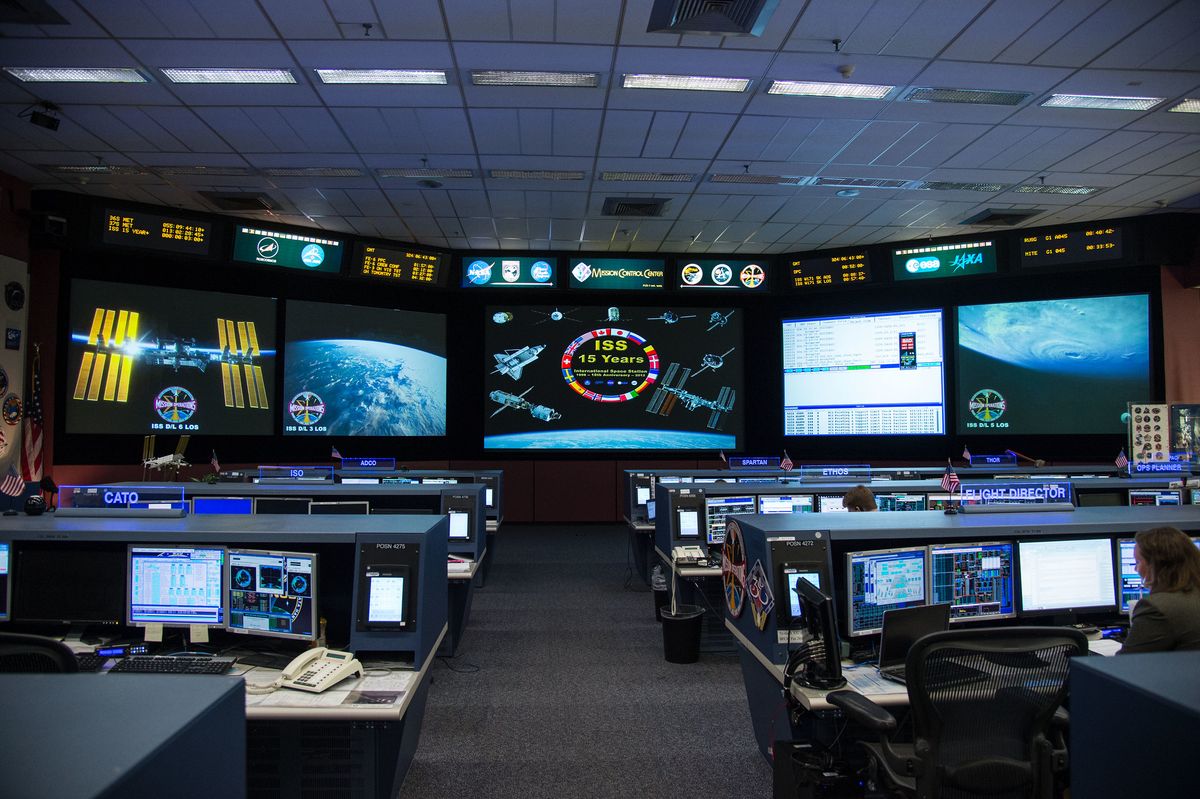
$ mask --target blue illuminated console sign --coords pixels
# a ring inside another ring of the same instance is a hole
[[[728,461],[729,469],[780,469],[781,457],[742,456],[729,456]]]
[[[341,461],[341,468],[344,470],[374,470],[391,471],[395,470],[396,462],[395,458],[354,457],[356,458],[345,457]]]

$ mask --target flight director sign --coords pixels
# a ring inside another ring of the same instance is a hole
[[[962,483],[961,488],[962,501],[966,503],[999,504],[1025,504],[1036,505],[1056,503],[1072,503],[1072,484],[1068,481],[1023,481],[1010,483]]]
[[[280,266],[304,271],[336,274],[340,272],[343,247],[342,242],[313,235],[254,228],[242,226],[238,228],[234,243],[234,260],[247,263]]]
[[[944,278],[994,273],[998,270],[994,241],[984,240],[961,243],[931,244],[894,250],[892,256],[894,278],[898,281],[935,278]]]

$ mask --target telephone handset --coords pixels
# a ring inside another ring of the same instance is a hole
[[[364,676],[363,665],[350,653],[318,647],[306,651],[295,658],[283,671],[279,686],[292,688],[316,693],[321,692],[335,685],[350,675]]]

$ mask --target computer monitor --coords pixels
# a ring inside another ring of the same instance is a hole
[[[1189,502],[1193,505],[1200,505],[1200,488],[1189,488],[1190,495]]]
[[[951,544],[935,544],[930,546],[930,603],[950,603],[950,622],[961,622],[1015,617],[1015,573],[1012,541]]]
[[[214,514],[249,515],[254,512],[254,502],[252,497],[219,497],[197,496],[192,498],[192,513],[197,515]]]
[[[756,514],[757,504],[754,496],[708,496],[705,500],[708,527],[707,536],[707,545],[719,545],[724,543],[726,530],[726,517],[735,514]]]
[[[173,544],[151,545],[132,544],[128,546],[126,623],[132,626],[162,624],[166,626],[223,626],[224,586],[226,550],[223,546]]]
[[[167,510],[186,511],[190,508],[187,500],[164,501],[130,502],[127,507],[130,509],[151,510]]]
[[[909,547],[847,553],[848,579],[847,634],[852,637],[881,632],[883,614],[888,610],[927,604],[926,565],[928,556],[927,547]]]
[[[782,612],[784,622],[788,624],[801,621],[803,617],[798,581],[805,578],[817,588],[821,588],[820,572],[813,563],[792,564],[784,562],[780,566],[779,594],[787,599],[779,602],[779,607]]]
[[[376,485],[380,484],[381,477],[342,477],[339,483],[346,485]]]
[[[945,510],[952,507],[953,497],[948,493],[932,493],[927,495],[926,500],[926,510]]]
[[[1177,506],[1181,504],[1181,491],[1172,489],[1130,489],[1128,496],[1129,506]]]
[[[1033,539],[1018,542],[1018,578],[1021,614],[1069,613],[1076,610],[1102,610],[1116,606],[1112,541],[1106,537],[1051,540]]]
[[[254,514],[261,514],[276,515],[283,514],[308,514],[312,498],[302,497],[256,497],[254,503]]]
[[[847,512],[848,509],[843,505],[843,495],[818,495],[818,504],[819,512],[825,513],[828,512]]]
[[[8,621],[11,617],[10,607],[11,603],[11,582],[10,578],[11,546],[9,542],[0,541],[0,621]]]
[[[13,542],[11,564],[13,604],[12,617],[15,621],[52,624],[121,626],[125,620],[127,553],[124,545],[101,542],[23,542]]]
[[[814,495],[781,495],[765,494],[759,496],[759,503],[758,512],[764,514],[787,513],[814,513]]]
[[[421,484],[426,485],[449,485],[456,484],[459,482],[457,478],[449,477],[423,477],[421,480]]]
[[[1118,560],[1119,568],[1117,589],[1119,593],[1119,605],[1121,613],[1129,613],[1140,598],[1149,593],[1143,584],[1141,576],[1137,571],[1134,556],[1134,538],[1118,539]]]
[[[651,499],[646,502],[646,515],[647,521],[655,521],[656,517],[656,500]]]
[[[449,538],[453,540],[466,540],[470,539],[470,519],[471,515],[468,511],[454,510],[448,511],[449,523]]]
[[[348,501],[328,502],[312,501],[309,507],[309,513],[313,515],[348,515],[369,514],[371,504],[367,501]]]
[[[706,511],[706,499],[703,493],[695,489],[681,488],[671,490],[671,508],[670,529],[672,545],[681,542],[685,544],[693,544],[707,538],[708,529],[705,521]]]
[[[469,541],[474,540],[474,530],[482,526],[482,521],[477,519],[479,495],[461,490],[444,489],[442,493],[440,511],[449,515],[449,541]]]
[[[790,655],[789,660],[793,657],[803,658],[801,666],[794,672],[795,677],[801,684],[820,689],[836,688],[844,684],[841,672],[840,648],[833,600],[807,579],[800,579],[796,581],[799,616],[793,618],[792,626],[800,626],[807,634],[808,640],[802,645],[803,649]]]
[[[1123,505],[1121,491],[1076,491],[1076,495],[1079,507],[1110,507]]]
[[[874,495],[879,511],[921,511],[926,510],[926,498],[925,494],[903,493],[882,493]]]
[[[317,554],[231,548],[228,552],[226,582],[226,629],[233,633],[315,641],[319,630],[319,616],[316,609]]]

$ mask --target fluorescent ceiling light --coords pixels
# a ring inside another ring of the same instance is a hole
[[[625,74],[623,78],[623,87],[631,89],[664,89],[725,92],[744,92],[750,84],[750,79],[738,78],[647,74]]]
[[[769,87],[767,93],[779,95],[824,97],[850,99],[867,99],[882,100],[897,87],[893,86],[862,84],[817,82],[807,81],[783,81],[775,80]]]
[[[315,72],[324,84],[388,84],[411,85],[447,85],[447,76],[445,70],[405,69],[316,69]]]
[[[602,181],[626,181],[649,182],[690,182],[695,179],[695,175],[686,173],[629,172],[625,171],[605,171],[601,177]]]
[[[179,166],[164,166],[154,167],[155,173],[166,176],[187,176],[191,175],[206,176],[244,176],[252,174],[251,170],[247,167],[239,166],[215,166],[193,165],[181,165]]]
[[[194,68],[162,68],[162,72],[173,83],[208,84],[294,84],[296,81],[290,70],[284,69]]]
[[[474,176],[474,171],[470,169],[444,168],[381,168],[376,170],[376,174],[381,178],[470,178]]]
[[[45,67],[5,67],[4,71],[24,82],[91,82],[114,83],[145,83],[148,79],[135,69],[127,68],[67,68]]]
[[[146,168],[138,166],[124,165],[94,164],[96,165],[45,165],[40,168],[51,172],[63,174],[99,174],[122,175],[146,175],[150,174]]]
[[[588,72],[512,71],[514,70],[471,70],[471,82],[476,85],[515,86],[582,87],[598,87],[600,74]]]
[[[1185,99],[1176,105],[1168,109],[1169,112],[1192,113],[1200,113],[1200,99]]]
[[[1036,193],[1053,194],[1076,195],[1085,195],[1093,193],[1099,190],[1095,187],[1081,186],[1063,186],[1040,184],[1031,184],[1014,187],[1013,191],[1017,193]]]
[[[1018,105],[1030,96],[1030,92],[953,88],[912,87],[899,99],[911,102],[968,104],[1015,106]]]
[[[925,181],[919,188],[927,190],[952,191],[974,191],[988,193],[994,193],[1006,190],[1011,186],[1007,184],[940,181]]]
[[[1162,102],[1164,98],[1118,96],[1053,94],[1039,105],[1046,107],[1142,111],[1147,110]]]
[[[769,175],[744,173],[713,173],[710,178],[710,182],[761,185],[799,185],[812,179],[808,176]]]
[[[516,170],[494,169],[489,172],[491,178],[498,179],[543,180],[583,180],[585,172],[579,171],[528,170]]]
[[[318,167],[296,168],[267,168],[262,170],[264,174],[274,177],[361,177],[363,173],[358,168],[328,168]]]

